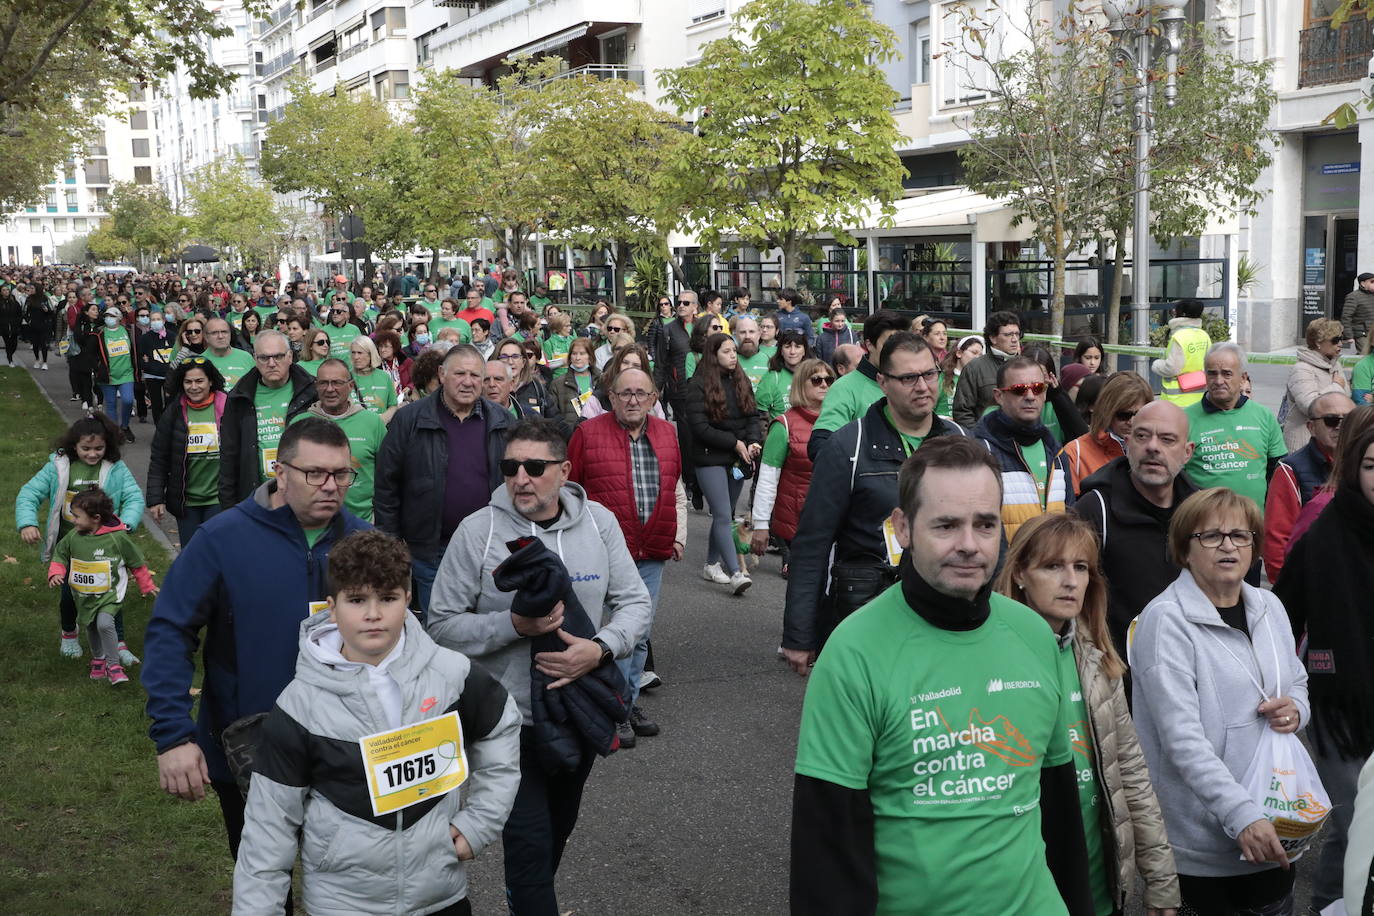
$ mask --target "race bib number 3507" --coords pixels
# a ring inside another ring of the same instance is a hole
[[[457,713],[454,712],[398,729],[359,738],[374,816],[380,816],[447,793],[461,786],[468,776],[468,765],[463,748],[461,725]]]

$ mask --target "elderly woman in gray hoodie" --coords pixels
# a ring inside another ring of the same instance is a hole
[[[1351,397],[1351,386],[1340,361],[1342,329],[1341,323],[1333,319],[1320,318],[1310,322],[1305,333],[1306,346],[1297,348],[1296,361],[1288,377],[1284,400],[1286,407],[1280,409],[1286,448],[1291,454],[1307,444],[1311,437],[1307,424],[1317,399],[1328,393],[1342,393]]]
[[[1308,724],[1307,674],[1297,658],[1289,620],[1274,594],[1251,587],[1242,580],[1262,547],[1263,527],[1258,507],[1249,499],[1219,487],[1194,493],[1174,512],[1167,544],[1173,559],[1183,570],[1177,580],[1147,606],[1133,626],[1130,644],[1135,723],[1163,813],[1180,880],[1184,911],[1212,914],[1288,914],[1292,906],[1293,871],[1272,824],[1264,815],[1259,801],[1242,784],[1265,727],[1286,735]]]

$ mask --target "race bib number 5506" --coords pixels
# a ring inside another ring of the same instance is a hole
[[[363,756],[372,808],[376,817],[444,794],[459,787],[468,777],[468,765],[463,748],[461,724],[455,711],[442,716],[398,729],[363,737],[359,741]]]

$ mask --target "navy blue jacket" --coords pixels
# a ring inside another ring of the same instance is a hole
[[[300,622],[309,614],[310,604],[327,598],[327,564],[330,547],[346,534],[372,526],[342,510],[311,548],[290,507],[271,509],[259,502],[276,486],[274,480],[260,487],[250,498],[207,521],[174,562],[165,578],[146,632],[142,682],[148,695],[146,710],[152,722],[149,733],[159,753],[194,739],[204,752],[212,781],[232,781],[218,738],[224,728],[243,716],[269,711],[295,673]],[[192,722],[194,655],[204,629],[204,673],[198,718]]]

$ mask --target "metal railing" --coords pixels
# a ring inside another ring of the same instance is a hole
[[[296,59],[294,50],[289,50],[266,62],[255,65],[256,75],[260,77],[270,77],[292,65]]]
[[[297,5],[289,0],[274,10],[264,18],[259,20],[256,27],[256,36],[262,36],[291,17]]]
[[[642,68],[634,68],[622,65],[600,64],[593,64],[570,69],[531,84],[533,86],[541,86],[562,79],[582,78],[599,79],[617,79],[629,81],[643,87],[644,83],[644,72]]]
[[[362,41],[341,51],[337,56],[338,61],[344,61],[360,53],[369,46],[369,42]]]
[[[1298,88],[1356,81],[1368,76],[1370,56],[1374,51],[1374,34],[1369,20],[1363,13],[1345,21],[1339,29],[1334,29],[1325,23],[1300,31]]]

